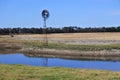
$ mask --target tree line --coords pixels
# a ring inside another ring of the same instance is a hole
[[[70,26],[68,27],[58,28],[48,27],[46,30],[46,31],[48,34],[53,33],[77,33],[92,32],[120,32],[120,26],[116,27],[101,27],[93,28],[91,27],[83,28],[75,26]],[[1,35],[16,34],[43,34],[43,28],[0,28],[0,33]]]

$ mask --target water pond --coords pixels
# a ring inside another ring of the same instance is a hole
[[[0,54],[0,64],[20,64],[34,66],[39,66],[54,67],[61,67],[74,68],[78,68],[91,69],[104,70],[119,71],[120,71],[120,61],[107,61],[91,60],[74,60],[68,59],[56,58],[52,58],[36,57],[31,57],[25,56],[25,55],[21,53],[16,53],[18,54]]]

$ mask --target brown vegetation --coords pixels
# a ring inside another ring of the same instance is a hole
[[[70,44],[116,44],[120,43],[120,34],[119,32],[117,33],[66,33],[62,34],[64,33],[58,34],[48,34],[48,38],[49,42],[65,43]],[[44,35],[42,34],[34,34],[30,35],[32,34],[29,34],[25,35],[14,35],[16,36],[11,39],[18,40],[38,40],[43,41],[44,39],[43,40]],[[7,36],[3,36],[5,37],[4,38],[9,39],[11,38]]]

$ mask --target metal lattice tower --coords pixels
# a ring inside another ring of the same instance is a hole
[[[44,40],[45,46],[48,46],[48,42],[47,33],[46,21],[48,17],[49,19],[49,11],[45,9],[45,10],[42,11],[42,16],[44,20],[43,32],[44,36]]]

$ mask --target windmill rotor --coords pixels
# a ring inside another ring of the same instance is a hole
[[[44,19],[45,21],[48,17],[49,19],[49,11],[45,9],[45,10],[42,11],[42,16]]]

